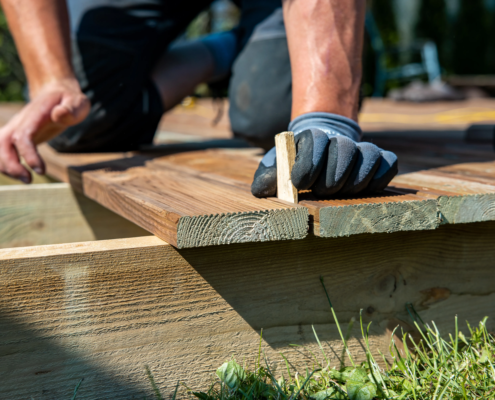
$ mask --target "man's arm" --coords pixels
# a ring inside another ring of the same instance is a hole
[[[284,19],[287,35],[292,74],[292,120],[287,129],[294,132],[296,144],[296,158],[291,175],[292,184],[299,190],[311,190],[317,197],[346,196],[382,191],[398,172],[398,161],[395,154],[381,149],[370,143],[360,142],[361,130],[357,123],[358,97],[362,71],[361,58],[364,30],[365,0],[283,0]],[[275,148],[264,156],[255,174],[251,190],[256,197],[274,196],[277,189]]]
[[[65,0],[0,0],[3,9],[5,13],[27,76],[31,101],[0,130],[0,172],[29,183],[31,179],[30,173],[20,162],[21,157],[36,173],[44,173],[44,164],[36,149],[36,145],[57,136],[67,127],[81,122],[89,113],[90,105],[88,100],[82,92],[72,69],[71,58],[69,20]]]
[[[326,112],[341,115],[357,121],[359,88],[361,83],[362,67],[361,61],[364,31],[364,22],[366,7],[366,0],[285,0],[283,4],[284,18],[290,55],[293,85],[292,119],[309,112]]]

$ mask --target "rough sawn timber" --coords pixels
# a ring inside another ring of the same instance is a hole
[[[144,167],[135,167],[121,172],[108,172],[103,170],[83,172],[82,180],[85,195],[93,199],[166,241],[180,248],[190,248],[224,244],[301,239],[308,234],[308,212],[306,208],[275,200],[255,198],[245,190],[227,182],[222,182],[175,168],[169,170]]]
[[[68,183],[51,183],[47,184],[0,186],[0,248],[19,247],[75,242],[145,236],[150,234],[136,225],[121,217],[97,203],[74,191]]]
[[[313,232],[318,236],[325,237],[338,237],[364,233],[387,233],[410,230],[429,230],[437,228],[440,221],[438,217],[436,201],[404,192],[400,194],[386,192],[379,196],[354,199],[324,200],[317,199],[306,193],[299,194],[299,205],[307,207],[312,219]],[[260,159],[251,149],[250,153],[245,150],[208,150],[203,152],[185,153],[156,158],[146,164],[150,167],[172,169],[176,166],[195,170],[206,176],[217,179],[220,177],[234,181],[248,191]]]
[[[416,195],[421,195],[430,198],[436,198],[439,213],[442,223],[451,223],[449,224],[489,221],[495,220],[495,183],[491,185],[484,183],[475,182],[447,173],[442,173],[441,170],[430,170],[420,172],[407,174],[396,177],[390,184],[403,188],[409,188],[414,191]]]
[[[255,230],[235,230],[245,239],[233,240],[229,229],[237,228],[226,219],[213,215],[244,211],[253,212],[269,209],[279,209],[281,203],[274,199],[265,199],[263,206],[250,193],[250,185],[262,154],[258,149],[211,149],[162,155],[155,153],[123,158],[117,160],[68,168],[72,183],[89,197],[93,199],[174,245],[189,246],[260,240],[266,240]],[[325,200],[317,199],[306,193],[300,193],[300,206],[307,208],[311,218],[310,225],[315,235],[323,237],[338,237],[366,233],[390,233],[399,231],[436,229],[440,223],[461,223],[495,220],[492,208],[495,186],[489,172],[476,176],[472,170],[469,177],[466,173],[447,171],[440,168],[422,172],[401,175],[395,178],[388,190],[377,196],[360,198]],[[205,184],[210,185],[208,190],[198,191],[184,190],[185,179],[175,184],[177,180],[174,176],[192,176],[188,182],[198,182],[198,188]],[[200,229],[190,231],[177,242],[177,215],[184,219],[184,233],[195,221]],[[236,200],[239,195],[253,207],[248,210],[228,209]],[[204,191],[206,200],[201,211],[187,203],[193,198],[199,202]],[[48,160],[47,165],[60,163],[54,152]],[[145,193],[156,207],[149,207],[149,203],[138,198]],[[207,196],[217,185],[220,195]],[[222,189],[227,187],[235,194],[232,198]],[[188,210],[177,213],[175,208],[188,206]],[[166,215],[172,216],[172,223],[161,220]],[[257,213],[256,218],[264,219],[264,213]],[[149,213],[160,216],[149,218],[145,214]],[[214,227],[211,233],[202,228]],[[207,211],[216,205],[221,205],[213,211]],[[245,226],[252,226],[250,217]],[[296,239],[297,235],[281,236]],[[276,234],[268,240],[278,240]],[[207,225],[211,219],[214,225]],[[177,190],[182,185],[183,189]]]
[[[179,380],[195,390],[206,388],[216,368],[233,355],[252,366],[258,356],[259,334],[263,328],[263,349],[279,374],[285,369],[280,352],[302,373],[313,366],[312,351],[322,360],[312,329],[314,327],[333,366],[338,366],[342,347],[340,338],[319,280],[322,275],[341,324],[358,317],[362,308],[365,325],[371,321],[370,344],[379,360],[378,350],[387,355],[391,332],[398,324],[409,330],[412,322],[403,305],[410,301],[425,321],[434,320],[442,335],[453,331],[455,314],[461,322],[460,330],[466,332],[465,319],[475,325],[485,316],[494,317],[495,291],[493,270],[495,222],[475,224],[445,225],[434,231],[404,232],[332,239],[309,237],[299,241],[271,242],[179,250],[153,237],[0,250],[0,398],[12,400],[32,398],[42,400],[71,398],[76,384],[84,378],[77,395],[78,399],[109,399],[152,398],[153,394],[143,365],[149,365],[155,380],[167,399]],[[356,323],[348,345],[357,362],[364,360],[359,327]],[[494,329],[493,318],[488,318],[488,328]],[[306,349],[294,348],[290,344],[304,345]]]

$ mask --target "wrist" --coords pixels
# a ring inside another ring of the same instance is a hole
[[[40,78],[28,81],[29,91],[29,95],[31,99],[37,96],[42,93],[50,91],[60,91],[82,92],[79,83],[76,78],[72,75],[67,75],[65,76],[55,76]]]
[[[310,112],[301,115],[292,120],[289,125],[288,129],[296,134],[308,129],[317,128],[329,135],[341,135],[346,136],[356,142],[360,141],[362,134],[362,132],[358,124],[353,120],[341,115],[323,112]]]

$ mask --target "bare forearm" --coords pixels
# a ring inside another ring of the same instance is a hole
[[[71,62],[69,17],[65,0],[0,0],[2,6],[6,14],[9,25],[14,37],[30,86],[31,96],[35,95],[45,84],[55,81],[74,78]]]
[[[361,60],[363,38],[365,7],[365,0],[285,0],[283,4],[291,63],[293,87],[292,119],[307,112],[329,112],[345,116],[356,120],[359,89],[362,71]]]

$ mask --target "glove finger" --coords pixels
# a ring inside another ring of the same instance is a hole
[[[383,190],[385,188],[398,172],[398,160],[397,156],[393,152],[381,150],[381,158],[380,165],[373,177],[366,190],[366,191],[371,193]]]
[[[319,129],[306,130],[296,135],[295,139],[296,149],[296,159],[292,170],[291,177],[292,182],[298,190],[307,190],[312,186],[323,168],[326,158],[327,149],[329,141],[328,135]]]
[[[368,185],[379,167],[381,159],[380,149],[372,143],[363,142],[357,144],[358,155],[356,163],[348,179],[339,194],[348,195],[354,195],[364,190]]]
[[[276,152],[276,147],[274,147],[267,152],[261,161],[255,174],[251,187],[251,191],[254,196],[259,198],[276,196],[277,184]]]
[[[328,156],[326,166],[321,172],[312,188],[312,192],[319,197],[329,196],[338,192],[343,187],[352,171],[358,156],[356,144],[354,141],[345,136],[334,136],[330,138],[330,143],[328,149]]]

